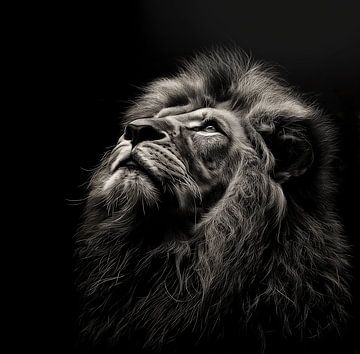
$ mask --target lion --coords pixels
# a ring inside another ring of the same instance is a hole
[[[241,352],[246,353],[268,352],[276,342],[294,354],[297,348],[310,345],[325,338],[337,338],[346,324],[350,299],[348,282],[349,264],[349,249],[335,206],[336,185],[334,174],[334,158],[336,154],[336,132],[329,117],[319,108],[278,77],[271,68],[250,59],[239,50],[222,49],[198,54],[183,64],[175,76],[156,80],[148,85],[122,118],[121,136],[114,149],[106,154],[91,180],[83,222],[77,236],[77,287],[79,295],[81,338],[90,345],[135,352],[198,352],[205,349],[207,353]]]

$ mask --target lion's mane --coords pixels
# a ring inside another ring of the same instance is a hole
[[[95,342],[157,350],[202,346],[209,342],[214,351],[218,342],[224,347],[234,339],[241,344],[241,337],[254,351],[263,349],[267,338],[273,336],[302,339],[317,338],[341,329],[347,317],[346,308],[349,301],[347,281],[348,249],[334,203],[335,188],[333,167],[336,150],[334,128],[326,115],[309,103],[262,65],[252,62],[239,51],[216,51],[196,56],[185,64],[176,76],[153,81],[124,116],[125,122],[141,117],[152,117],[166,107],[192,105],[196,107],[211,107],[220,102],[229,102],[232,111],[244,118],[244,127],[251,145],[237,162],[237,171],[220,199],[204,215],[187,237],[175,238],[146,247],[132,237],[132,222],[138,217],[148,217],[148,226],[142,236],[148,239],[163,233],[161,220],[156,222],[134,208],[137,197],[135,191],[125,191],[117,200],[117,209],[109,214],[109,201],[99,193],[99,183],[108,159],[107,154],[92,179],[83,224],[77,236],[77,283],[81,308],[81,334]],[[291,166],[286,160],[308,152],[311,144],[312,163],[309,172],[283,182],[289,175],[288,168],[276,167],[279,160],[285,167]],[[289,149],[289,155],[285,156],[281,143],[277,139],[283,131],[302,142],[298,151]],[[149,190],[143,202],[149,206],[156,197],[156,191]],[[287,112],[291,112],[291,121],[287,117]]]

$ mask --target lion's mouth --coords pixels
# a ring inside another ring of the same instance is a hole
[[[117,168],[126,168],[130,171],[135,171],[144,175],[156,186],[157,186],[159,182],[158,177],[154,175],[151,171],[135,160],[131,157],[129,157],[129,158],[123,161],[119,164]]]
[[[126,167],[130,169],[136,169],[140,171],[145,172],[145,169],[141,166],[135,161],[132,159],[130,158],[126,160],[121,164],[120,163],[120,167]]]

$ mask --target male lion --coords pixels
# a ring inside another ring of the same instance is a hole
[[[106,155],[91,181],[84,221],[77,238],[77,263],[81,334],[95,347],[100,344],[123,351],[191,352],[204,349],[209,353],[242,352],[260,352],[288,348],[286,353],[294,353],[317,343],[322,338],[330,338],[342,328],[347,318],[346,310],[349,300],[347,281],[348,249],[333,202],[335,188],[333,172],[334,142],[334,129],[326,116],[261,65],[253,64],[238,51],[216,51],[196,56],[185,64],[176,76],[155,81],[149,85],[124,117],[124,130],[115,148]]]

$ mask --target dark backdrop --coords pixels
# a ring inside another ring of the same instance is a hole
[[[57,149],[62,155],[60,172],[63,191],[61,199],[65,211],[59,220],[59,226],[52,238],[50,253],[54,266],[47,271],[57,278],[55,289],[48,290],[51,300],[44,297],[44,302],[49,310],[51,325],[46,323],[44,330],[48,334],[46,344],[67,350],[73,341],[72,326],[76,309],[73,294],[71,269],[72,237],[77,227],[83,206],[81,200],[85,195],[84,184],[104,151],[115,144],[119,134],[119,118],[131,99],[138,93],[138,87],[150,80],[173,72],[180,58],[190,55],[195,51],[215,45],[236,44],[254,57],[278,65],[283,75],[288,81],[317,98],[322,107],[330,113],[336,114],[340,133],[343,164],[341,168],[341,193],[339,204],[349,236],[354,244],[355,254],[359,255],[359,248],[357,220],[359,209],[357,205],[359,154],[360,64],[360,7],[354,2],[336,2],[324,1],[275,3],[254,1],[169,1],[149,0],[141,2],[120,1],[117,9],[86,5],[81,8],[62,9],[60,17],[57,21],[55,34],[59,46],[55,48],[56,63],[52,69],[59,87],[53,103],[61,116],[60,121],[61,130],[54,126],[54,135],[57,139]],[[356,282],[353,283],[354,293],[358,297]],[[351,332],[356,328],[354,323]]]

